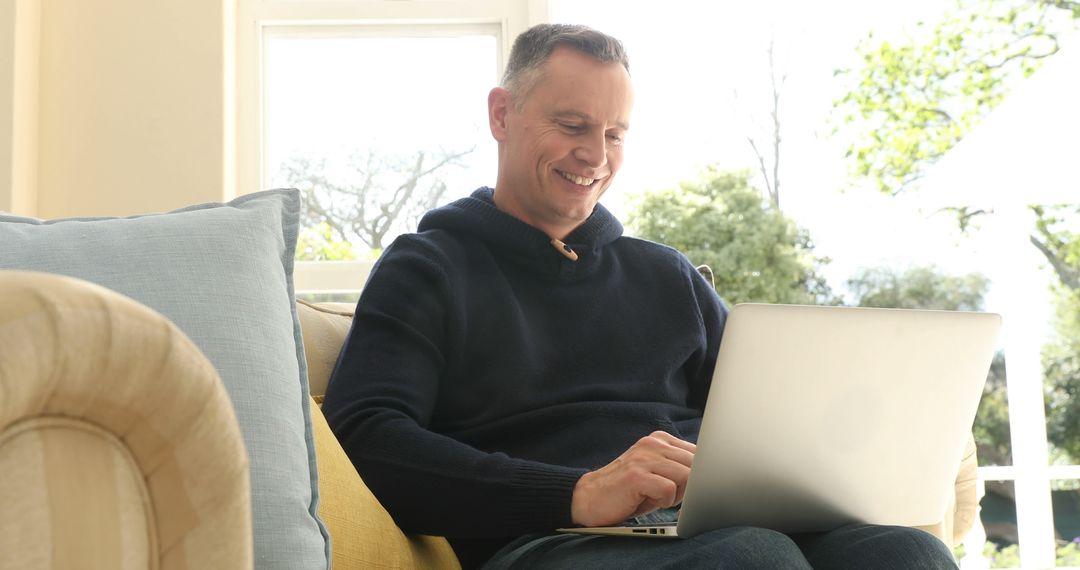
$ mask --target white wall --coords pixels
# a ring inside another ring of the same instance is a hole
[[[166,210],[198,202],[219,201],[232,195],[232,160],[231,62],[234,0],[12,0],[0,4],[0,209],[47,218],[83,215],[121,215]]]
[[[77,215],[116,215],[165,210],[196,202],[221,200],[224,196],[225,128],[225,12],[222,0],[46,0],[41,9],[39,122],[40,126],[38,216],[50,218]]]
[[[0,4],[0,211],[8,211],[24,215],[33,215],[37,209],[38,99],[38,80],[40,13],[40,0],[14,0]]]
[[[14,138],[13,133],[14,65],[15,54],[14,35],[15,2],[0,4],[0,211],[12,211],[12,190],[11,185]]]
[[[456,22],[497,15],[506,27],[505,43],[528,24],[546,19],[548,0],[451,0],[296,3],[253,0],[0,0],[0,209],[43,218],[97,215],[122,215],[167,210],[199,202],[227,200],[238,192],[258,191],[258,79],[256,19],[267,16],[262,11],[329,10],[350,21],[442,17]],[[237,111],[244,113],[239,122],[242,127],[237,145]],[[242,59],[236,60],[238,35]]]

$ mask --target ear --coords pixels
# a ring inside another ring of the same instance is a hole
[[[495,87],[489,92],[488,99],[488,109],[489,125],[491,133],[494,139],[500,142],[504,141],[507,135],[507,121],[512,103],[509,92],[505,88],[499,87]]]

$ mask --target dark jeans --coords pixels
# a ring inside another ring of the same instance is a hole
[[[660,539],[575,535],[532,535],[518,539],[501,550],[484,566],[484,570],[532,568],[581,569],[667,568],[672,569],[708,568],[713,569],[800,569],[917,570],[956,569],[957,565],[951,552],[934,536],[921,530],[904,527],[865,525],[849,525],[829,532],[789,535],[766,529],[749,527],[727,528],[704,533],[689,539]]]

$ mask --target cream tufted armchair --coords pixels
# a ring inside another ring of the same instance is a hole
[[[232,407],[214,369],[196,347],[164,317],[127,298],[82,281],[38,273],[4,272],[0,285],[0,568],[164,569],[250,568],[252,564],[248,460]]]

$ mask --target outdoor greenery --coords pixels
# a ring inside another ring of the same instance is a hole
[[[989,288],[990,281],[982,274],[950,275],[934,267],[914,267],[904,270],[887,267],[862,268],[845,283],[853,298],[851,305],[870,307],[976,311],[985,309],[984,298]],[[1011,465],[1011,441],[1003,354],[999,352],[992,361],[973,429],[978,446],[980,465]]]
[[[1075,27],[1074,18],[1080,18],[1080,2],[1041,0],[960,0],[935,23],[922,23],[902,41],[878,40],[872,31],[858,47],[861,66],[836,71],[852,88],[836,103],[836,118],[849,143],[848,152],[856,180],[868,180],[882,192],[897,194],[910,188],[942,156],[1009,93],[1016,80],[1034,72],[1043,60],[1058,52],[1060,34]]]
[[[857,67],[836,72],[848,82],[849,90],[836,104],[837,133],[849,140],[848,153],[855,181],[865,181],[891,196],[918,188],[918,182],[933,163],[946,153],[1022,80],[1058,51],[1060,36],[1076,31],[1080,15],[1080,2],[1073,0],[961,0],[937,24],[923,25],[904,41],[880,41],[871,34],[857,49],[863,60]],[[1080,398],[1079,328],[1076,315],[1080,314],[1080,233],[1070,230],[1080,224],[1080,204],[1056,206],[1032,205],[1037,221],[1029,240],[1043,255],[1058,278],[1054,288],[1059,306],[1058,337],[1043,349],[1049,438],[1058,460],[1067,461],[1080,457]],[[956,211],[960,228],[966,230],[974,217],[985,212],[962,207]]]
[[[984,297],[989,287],[989,279],[978,273],[959,276],[948,275],[933,267],[913,267],[904,271],[889,267],[860,268],[847,282],[847,288],[854,298],[854,305],[870,307],[975,311],[984,309]]]
[[[296,248],[296,259],[303,261],[340,261],[355,260],[357,257],[350,242],[342,240],[336,240],[333,235],[332,229],[328,223],[324,221],[314,226],[310,226],[302,229],[298,237]]]
[[[957,0],[938,20],[921,23],[905,37],[884,39],[870,33],[858,47],[859,65],[836,71],[846,90],[836,101],[833,118],[836,135],[844,139],[854,187],[867,185],[890,196],[917,190],[927,171],[1022,81],[1058,52],[1062,35],[1075,31],[1080,20],[1080,0]],[[845,282],[846,300],[821,277],[828,259],[815,254],[812,237],[779,209],[780,140],[779,103],[784,76],[771,66],[772,92],[770,137],[748,136],[766,187],[764,192],[750,184],[751,172],[705,168],[696,180],[638,195],[627,222],[633,234],[676,247],[696,263],[712,267],[717,291],[729,302],[848,304],[864,306],[980,310],[989,284],[982,274],[948,275],[933,267],[860,269]],[[315,260],[356,259],[360,242],[379,254],[385,238],[440,202],[446,190],[439,173],[458,166],[472,148],[446,152],[423,152],[401,157],[381,157],[371,152],[353,157],[347,181],[330,179],[323,164],[296,158],[282,168],[284,178],[304,190],[306,227],[298,243],[297,258]],[[1080,454],[1080,354],[1080,231],[1080,204],[1031,206],[1037,220],[1029,239],[1054,271],[1057,308],[1056,337],[1043,348],[1048,436],[1054,461],[1073,462]],[[1011,455],[1003,356],[999,354],[993,362],[974,430],[980,445],[980,464],[1009,464]],[[962,207],[956,211],[958,227],[967,232],[982,211]],[[1007,548],[993,555],[1004,560],[1016,555]]]
[[[888,267],[862,268],[844,283],[851,299],[840,299],[818,274],[824,261],[814,255],[811,237],[764,199],[761,191],[750,186],[748,171],[724,172],[708,167],[698,181],[682,183],[679,190],[670,189],[648,192],[637,198],[629,220],[637,236],[674,246],[696,263],[705,263],[713,269],[716,289],[729,303],[748,302],[847,304],[858,306],[949,310],[982,310],[990,281],[982,274],[950,275],[934,267],[914,267],[904,270]],[[973,430],[979,444],[981,465],[1011,464],[1011,446],[1003,356],[999,353],[993,361]]]
[[[1009,421],[1007,391],[1004,354],[1000,351],[994,356],[980,402],[973,428],[973,433],[978,447],[978,461],[980,466],[995,465],[1012,465],[1011,442],[1011,431]],[[1004,490],[1007,486],[1000,482],[986,482],[988,490],[997,485],[999,490]]]
[[[1056,303],[1056,338],[1043,347],[1044,384],[1046,412],[1048,419],[1048,437],[1052,446],[1052,461],[1069,462],[1080,460],[1080,397],[1080,229],[1080,205],[1055,208],[1039,207],[1035,210],[1038,216],[1037,228],[1050,248],[1061,253],[1058,257],[1061,267],[1056,272],[1061,280],[1054,288]]]
[[[1066,453],[1066,457],[1055,457],[1051,459],[1064,460],[1080,458],[1080,371],[1080,296],[1080,291],[1058,287],[1057,325],[1058,333],[1056,340],[1043,347],[1043,362],[1046,380],[1044,384],[1048,422],[1048,438],[1056,451]]]
[[[990,563],[990,568],[1020,568],[1019,546],[1015,544],[1001,547],[992,542],[987,542],[983,550],[984,555]],[[1076,541],[1072,541],[1056,548],[1057,566],[1066,566],[1071,567],[1080,566],[1080,545]]]
[[[628,222],[637,236],[669,245],[681,251],[695,264],[707,264],[714,272],[716,289],[728,303],[750,302],[795,303],[834,303],[835,298],[818,271],[827,259],[815,257],[809,234],[764,200],[761,191],[751,186],[749,171],[723,171],[708,166],[697,181],[681,183],[679,188],[647,192],[636,198]]]
[[[961,0],[934,25],[923,24],[905,41],[879,41],[872,33],[856,48],[863,61],[857,68],[838,70],[837,75],[847,80],[848,90],[836,103],[834,118],[838,133],[850,142],[847,151],[855,181],[868,181],[880,191],[894,195],[916,188],[929,167],[945,154],[1009,93],[1018,81],[1028,76],[1059,50],[1059,37],[1077,31],[1080,20],[1080,0]],[[1080,209],[1074,204],[1068,208],[1032,207],[1038,220],[1030,241],[1047,259],[1064,285],[1074,291],[1080,288],[1080,235],[1061,233],[1062,221],[1079,219]],[[961,207],[957,211],[959,226],[965,230],[973,217],[986,212]]]
[[[861,65],[836,72],[849,86],[835,106],[836,132],[848,140],[847,156],[852,167],[851,186],[869,185],[890,196],[917,189],[925,173],[1024,79],[1059,50],[1059,35],[1076,29],[1080,14],[1080,2],[1065,0],[961,0],[937,23],[922,24],[905,40],[880,41],[871,34],[858,48]],[[637,204],[630,223],[640,236],[673,245],[698,263],[709,263],[717,274],[717,290],[730,301],[803,302],[838,302],[831,288],[818,277],[823,260],[814,256],[811,237],[779,212],[777,200],[763,201],[761,192],[750,187],[745,174],[708,169],[698,182],[681,184],[681,188],[647,193]],[[1080,452],[1080,330],[1080,204],[1031,206],[1037,220],[1029,239],[1056,273],[1054,288],[1058,306],[1055,339],[1043,348],[1049,440],[1054,461],[1074,463]],[[981,311],[989,283],[983,275],[949,276],[931,267],[899,268],[863,268],[845,282],[851,305]],[[980,451],[980,464],[1011,464],[1004,358],[1000,353],[994,358],[974,428]],[[1017,546],[999,547],[989,542],[985,553],[994,567],[1019,566]],[[1080,545],[1072,541],[1058,548],[1059,565],[1080,564]],[[975,217],[986,212],[961,207],[955,211],[959,228],[968,232]]]
[[[391,155],[371,148],[353,153],[342,172],[329,169],[325,160],[315,160],[305,157],[293,157],[281,166],[280,176],[287,184],[301,190],[303,201],[302,226],[316,232],[312,237],[322,239],[328,229],[327,242],[357,242],[365,244],[372,250],[382,250],[389,238],[399,233],[414,230],[419,219],[425,212],[443,203],[448,188],[442,176],[448,169],[462,166],[464,158],[475,150],[475,146],[456,150],[419,150],[409,155]]]
[[[872,32],[857,46],[858,65],[835,72],[845,89],[834,103],[833,133],[843,140],[850,169],[849,190],[866,188],[892,196],[918,191],[926,173],[1024,80],[1059,51],[1062,37],[1079,29],[1080,0],[956,0],[935,20],[921,23],[903,38],[881,38]],[[717,291],[730,304],[745,302],[795,303],[981,311],[991,282],[982,274],[951,275],[935,267],[864,267],[844,281],[842,291],[834,290],[821,273],[830,260],[817,254],[810,234],[780,210],[781,96],[785,75],[774,66],[770,44],[771,101],[767,101],[769,114],[767,134],[747,134],[765,190],[751,184],[754,174],[747,170],[726,171],[712,165],[678,187],[648,191],[634,198],[627,222],[631,234],[673,246],[695,263],[711,266]],[[281,177],[304,192],[304,218],[296,252],[297,259],[320,261],[377,258],[393,234],[414,229],[420,215],[443,202],[447,189],[442,175],[460,166],[475,147],[452,150],[433,149],[400,156],[382,156],[372,150],[356,153],[346,166],[332,174],[325,162],[296,156],[281,167]],[[1029,239],[1055,273],[1056,336],[1043,347],[1044,389],[1051,460],[1062,464],[1080,460],[1080,340],[1080,199],[1074,204],[1030,205],[1036,221]],[[980,465],[1012,464],[1004,354],[998,353],[992,363],[974,425]],[[1020,566],[1018,546],[987,543],[983,552],[994,569]],[[1080,541],[1058,544],[1058,564],[1080,566]],[[984,210],[955,208],[958,229],[969,233]],[[1011,484],[987,482],[987,490],[1015,500]],[[310,300],[353,300],[356,296],[310,295]]]

